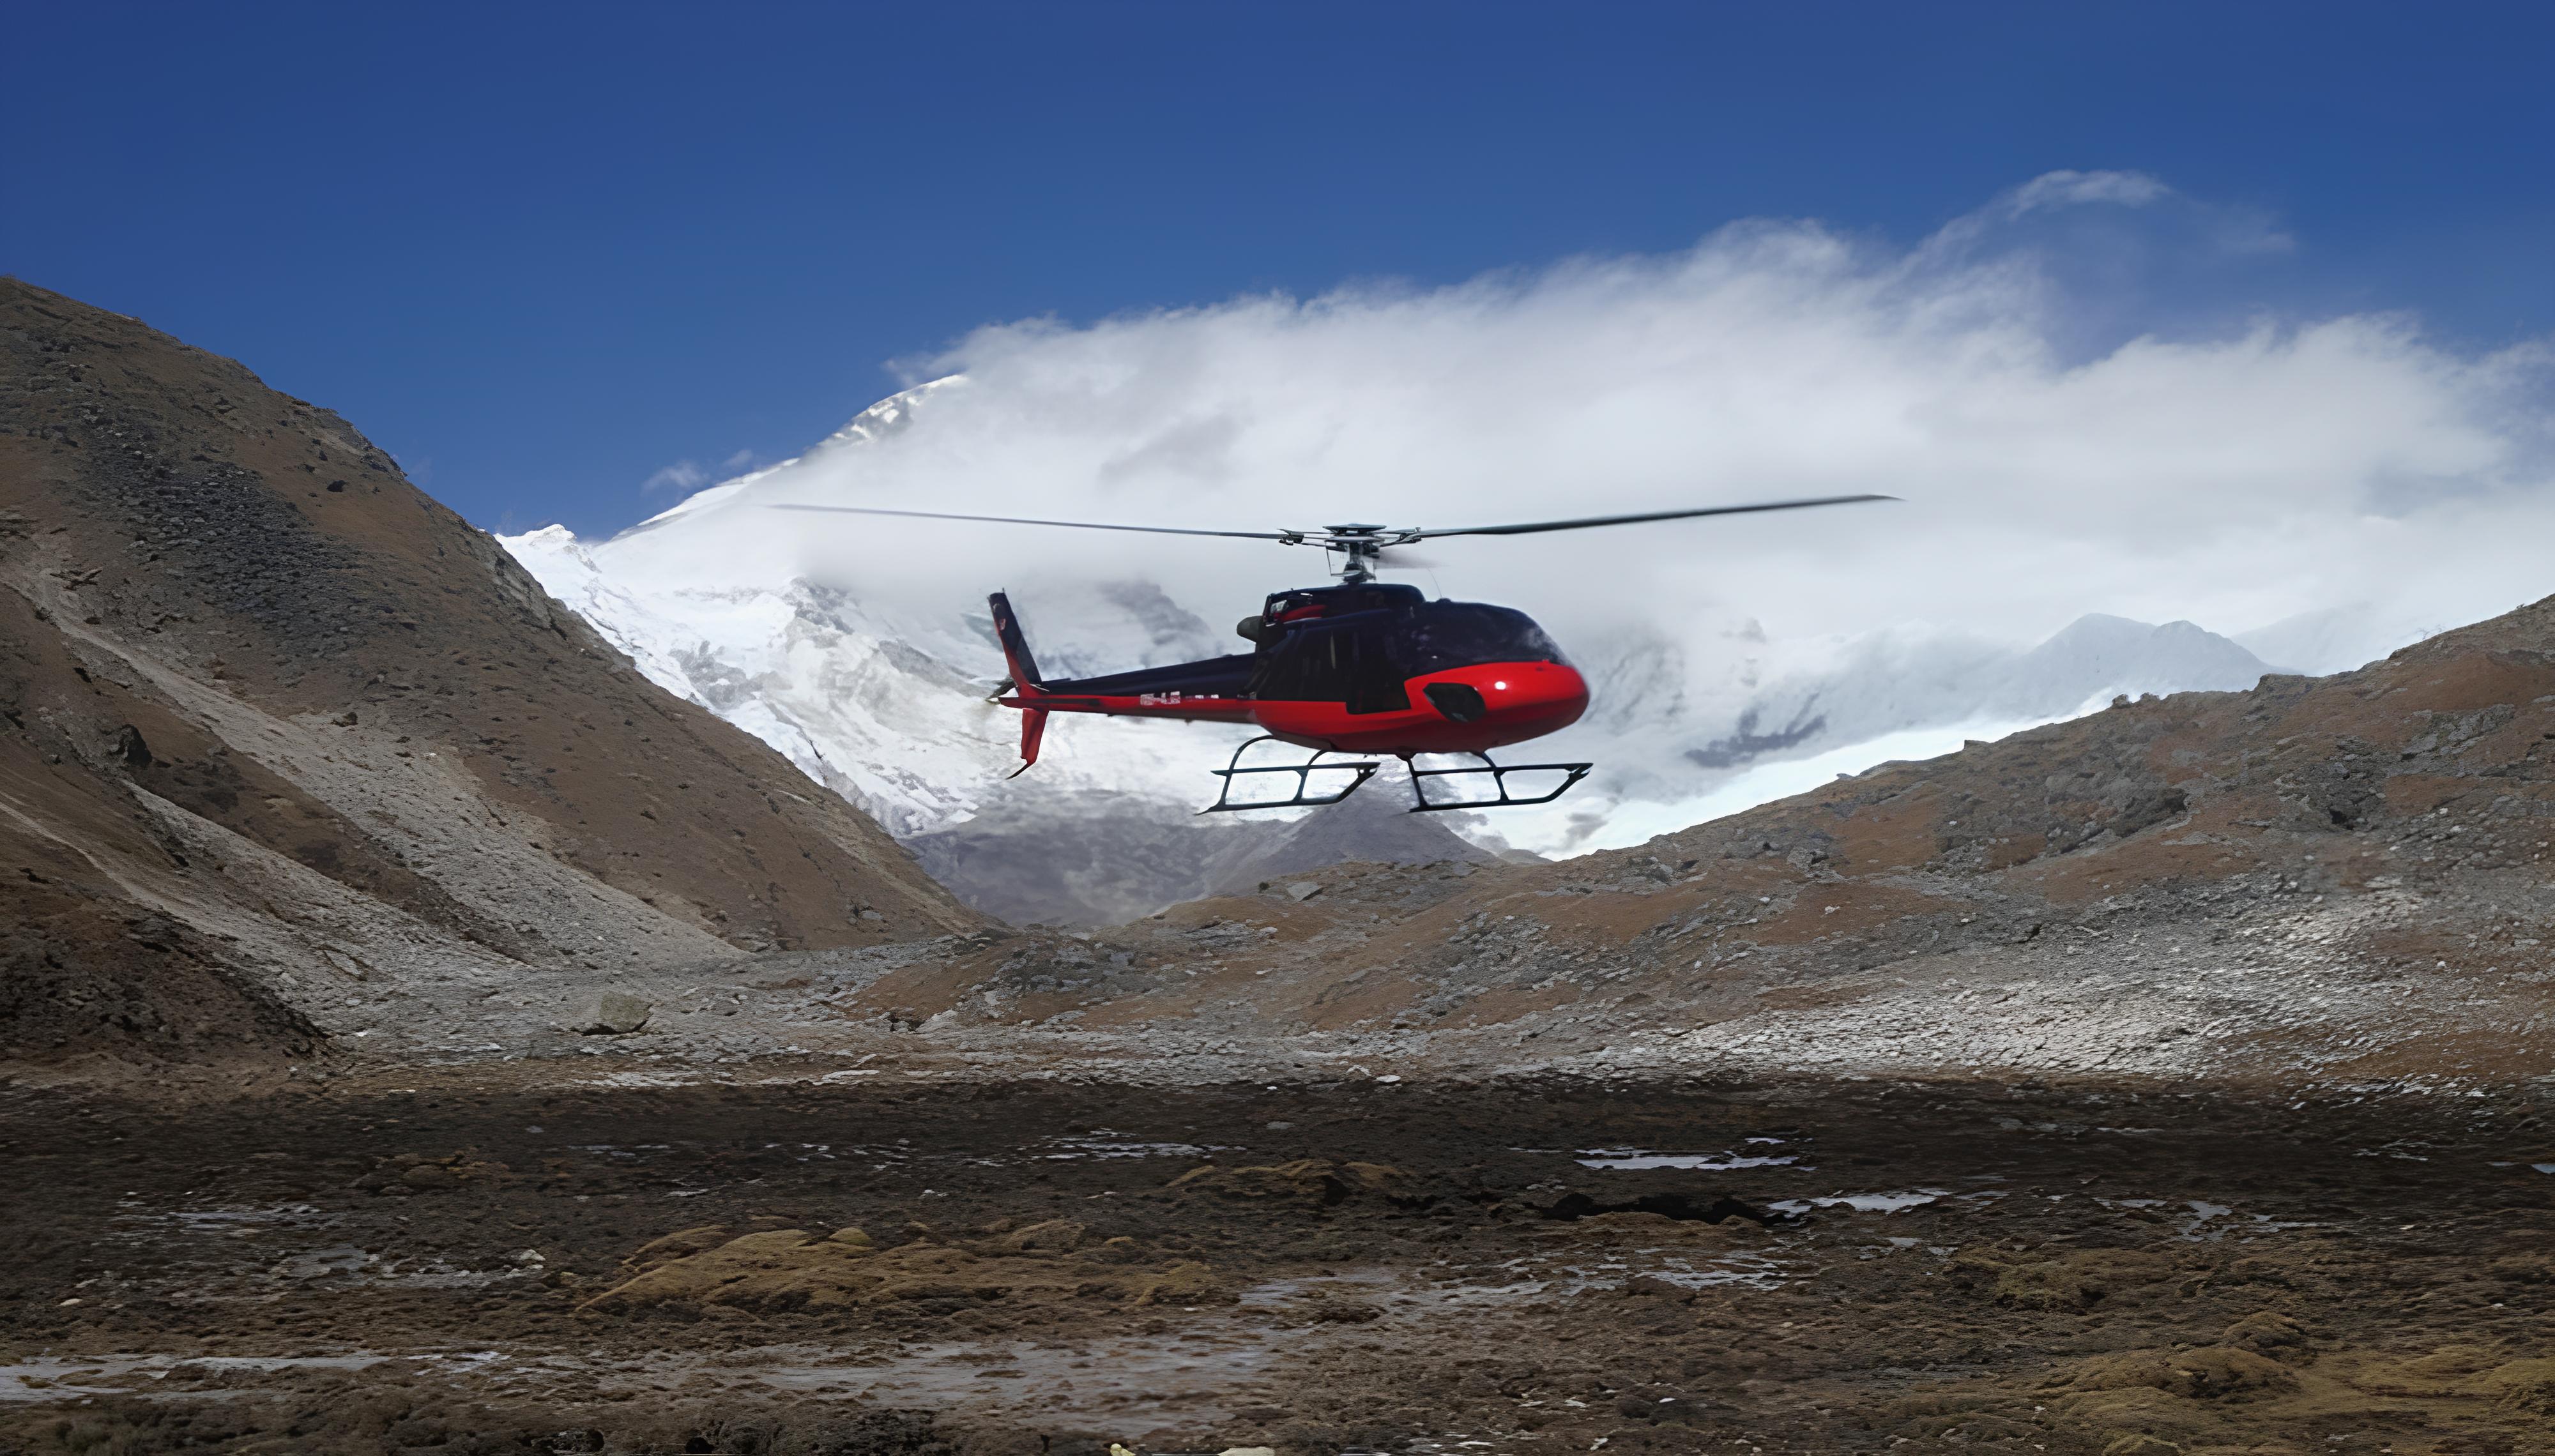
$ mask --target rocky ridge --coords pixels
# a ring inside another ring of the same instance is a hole
[[[886,834],[748,736],[653,686],[480,533],[413,487],[389,458],[335,414],[268,390],[247,370],[117,316],[14,280],[0,280],[0,818],[7,822],[0,1056],[57,1063],[90,1054],[309,1059],[329,1037],[446,1038],[448,1011],[500,997],[548,1014],[619,976],[772,949],[864,945],[975,924]]]
[[[985,805],[973,819],[907,840],[924,867],[972,907],[1011,923],[1091,926],[1129,921],[1176,904],[1232,893],[1252,894],[1269,882],[1352,862],[1411,865],[1493,862],[1497,857],[1431,815],[1411,815],[1397,786],[1380,786],[1333,805],[1281,820],[1262,815],[1201,815],[1191,809],[1090,790],[1013,789]]]

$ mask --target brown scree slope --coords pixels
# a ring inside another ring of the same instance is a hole
[[[1242,1063],[1729,1074],[2121,1075],[2498,1084],[2555,1076],[2555,598],[2327,678],[2268,676],[2253,690],[2150,698],[1922,763],[1898,763],[1633,848],[1527,867],[1341,866],[1296,877],[1325,887],[1302,902],[1285,886],[1192,905],[1089,938],[1038,932],[987,939],[876,973],[791,955],[823,1009],[771,1009],[802,1043],[797,1017],[837,1015],[849,1026],[911,1027],[945,1012],[961,1046],[1046,1046],[1051,1054],[1195,1059],[1198,1076],[1251,1073]]]
[[[334,414],[269,390],[245,369],[115,314],[0,278],[0,1056],[59,1061],[91,1052],[306,1054],[320,1032],[310,1007],[412,997],[418,1013],[536,986],[556,1001],[646,968],[757,950],[861,945],[966,928],[977,922],[865,816],[811,786],[760,742],[655,687],[534,582],[492,540],[412,486],[389,458]]]

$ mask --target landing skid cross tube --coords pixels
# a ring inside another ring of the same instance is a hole
[[[1477,768],[1423,769],[1406,759],[1415,804],[1408,812],[1425,812],[1542,804],[1556,800],[1593,770],[1593,762],[1500,766],[1486,754],[1473,754],[1484,766]],[[1499,792],[1496,798],[1479,798],[1457,801],[1431,801],[1424,787],[1426,780],[1490,774]],[[1512,796],[1505,784],[1508,773],[1561,772],[1567,777],[1548,792],[1533,796]]]
[[[1241,758],[1248,749],[1262,742],[1280,741],[1271,734],[1253,738],[1237,748],[1226,770],[1211,771],[1223,781],[1217,800],[1199,813],[1329,805],[1341,801],[1362,787],[1381,767],[1376,761],[1357,761],[1327,764],[1320,762],[1331,750],[1316,750],[1311,760],[1299,765],[1241,766]],[[1295,774],[1299,783],[1290,798],[1261,801],[1233,802],[1229,796],[1237,777],[1267,774]],[[1354,773],[1355,777],[1346,787],[1326,796],[1310,796],[1309,776],[1316,772]]]

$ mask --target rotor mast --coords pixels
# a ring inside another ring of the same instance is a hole
[[[1330,527],[1319,533],[1308,533],[1306,539],[1320,545],[1339,559],[1330,568],[1343,584],[1354,585],[1374,580],[1382,564],[1383,552],[1387,546],[1403,544],[1411,534],[1372,525],[1350,524]]]

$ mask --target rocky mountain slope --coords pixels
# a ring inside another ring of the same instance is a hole
[[[1319,1069],[1885,1075],[2117,1076],[2450,1090],[2534,1083],[2555,1096],[2555,598],[2328,678],[2273,676],[2252,690],[2149,698],[1920,763],[1897,763],[1638,847],[1539,866],[1335,867],[1308,898],[1287,887],[1195,903],[1115,930],[984,936],[936,950],[780,956],[742,986],[722,1018],[649,1046],[652,1057],[791,1045],[922,1062],[1037,1059],[1203,1080]]]
[[[59,1061],[92,1052],[305,1055],[325,1037],[443,1038],[449,1010],[495,997],[552,1014],[614,977],[762,950],[860,945],[965,928],[975,921],[883,832],[748,735],[653,685],[483,535],[410,485],[385,455],[334,414],[264,388],[247,370],[117,316],[14,280],[0,280],[0,1056]]]
[[[1189,808],[1102,792],[1012,790],[994,797],[971,819],[907,841],[924,867],[971,906],[1015,924],[1099,925],[1131,920],[1171,905],[1224,893],[1251,893],[1263,883],[1351,862],[1410,865],[1492,862],[1496,856],[1449,828],[1443,816],[1411,814],[1398,785],[1386,784],[1285,821],[1259,815],[1199,815]]]

